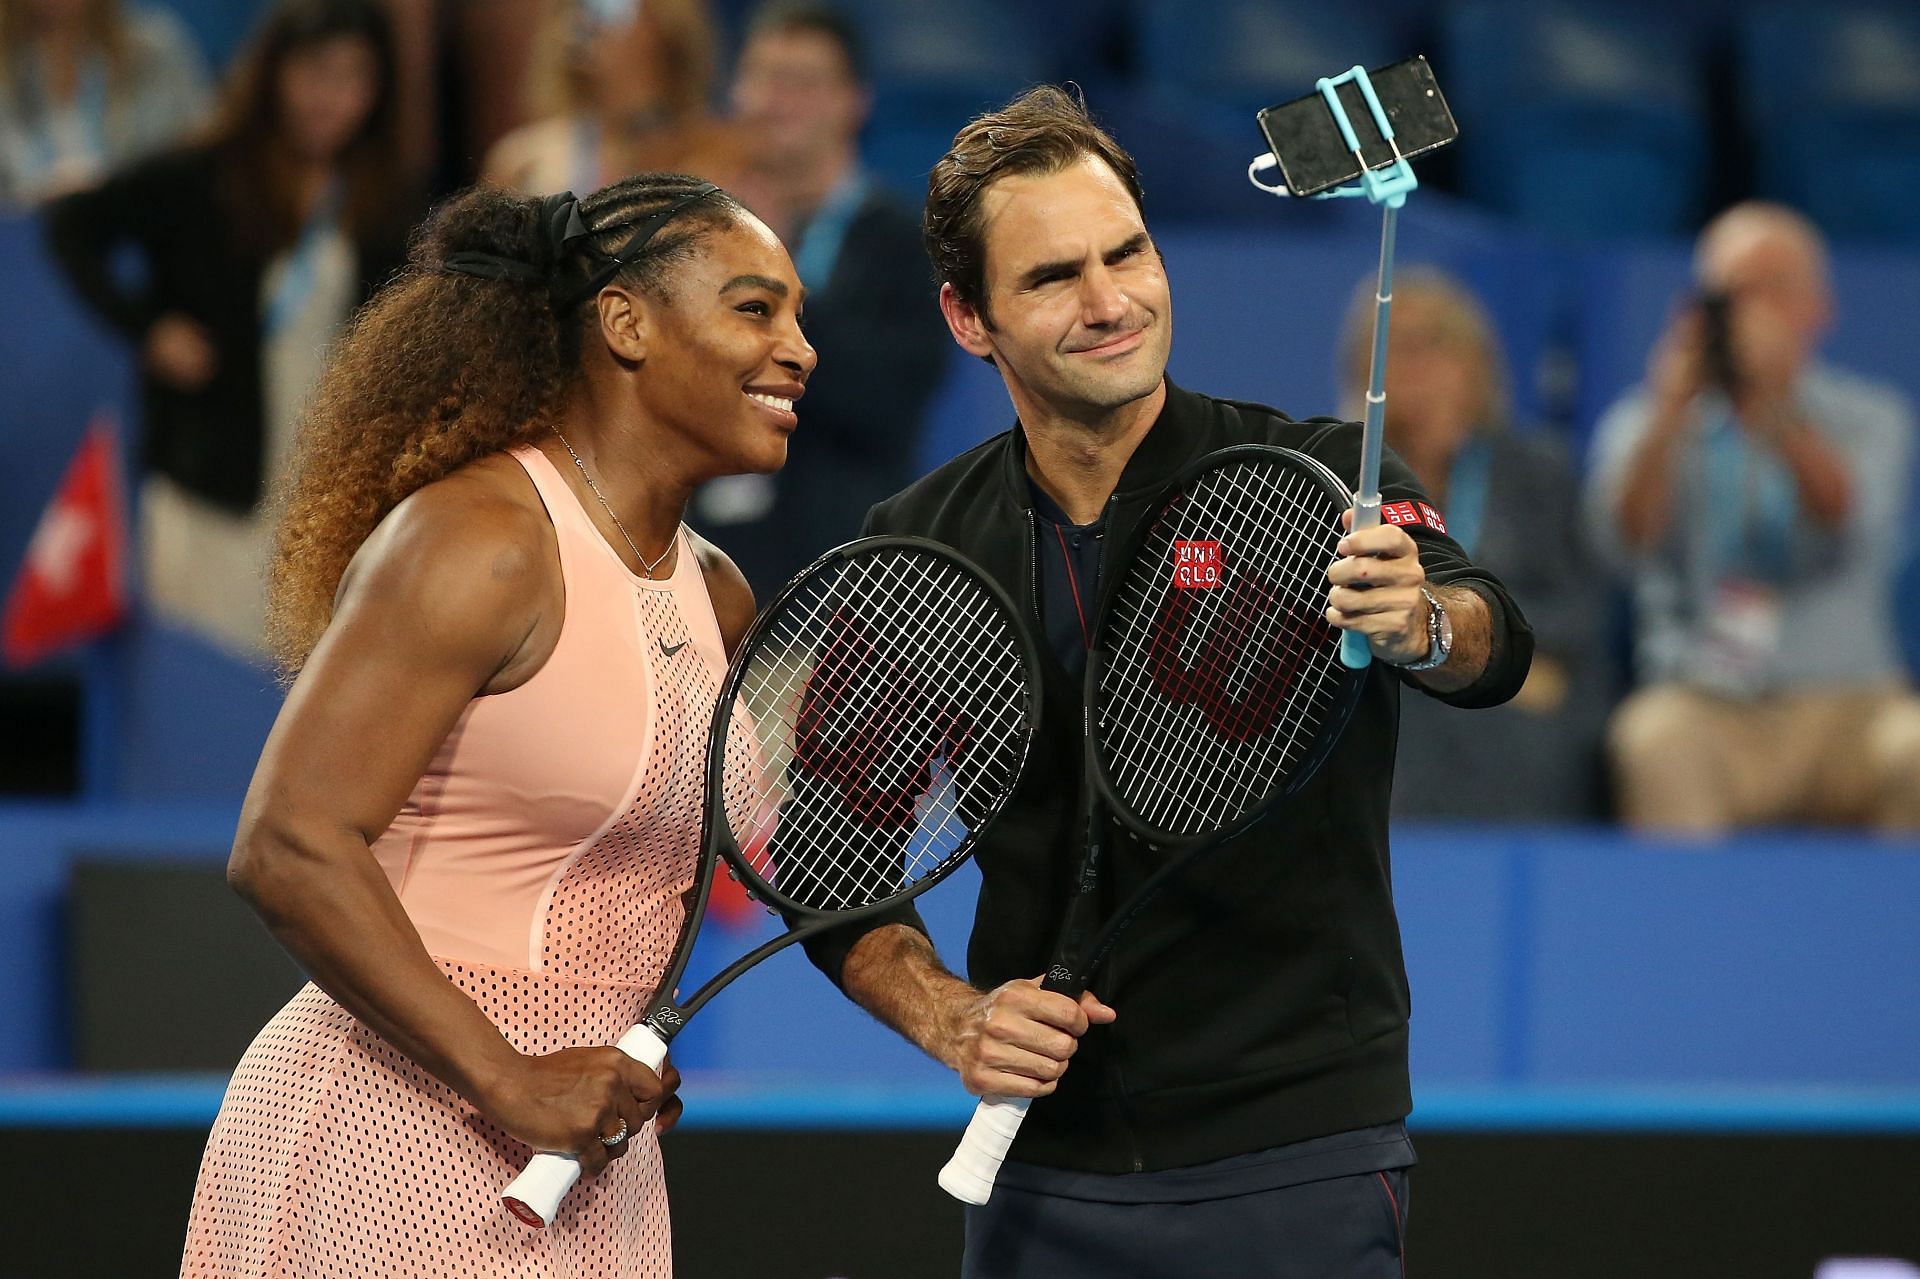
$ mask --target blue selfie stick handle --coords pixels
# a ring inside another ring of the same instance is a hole
[[[1354,497],[1353,533],[1380,525],[1382,500],[1378,485],[1383,451],[1385,390],[1384,384],[1398,206],[1390,203],[1383,210],[1382,246],[1377,288],[1370,381],[1365,405],[1359,482]],[[1341,636],[1341,662],[1350,669],[1364,669],[1373,657],[1367,639],[1360,632],[1348,631]]]
[[[1354,498],[1352,533],[1379,526],[1382,504],[1379,483],[1384,431],[1385,373],[1398,214],[1417,182],[1406,159],[1399,152],[1390,123],[1374,92],[1364,68],[1356,66],[1339,76],[1321,79],[1316,86],[1331,111],[1345,144],[1361,163],[1361,185],[1327,193],[1331,195],[1361,194],[1382,209],[1383,220],[1370,374],[1363,425],[1361,466]],[[1356,84],[1383,139],[1393,148],[1394,162],[1379,169],[1369,167],[1337,89],[1348,81]],[[1365,669],[1373,659],[1369,642],[1361,632],[1345,631],[1340,639],[1340,660],[1348,669]]]

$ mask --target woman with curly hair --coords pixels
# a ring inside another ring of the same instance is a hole
[[[675,940],[698,851],[705,732],[729,652],[754,612],[749,588],[728,559],[680,523],[687,496],[708,478],[779,468],[815,356],[798,327],[801,287],[780,241],[724,191],[689,176],[645,174],[577,200],[470,191],[441,209],[416,239],[408,268],[354,320],[301,434],[272,573],[271,634],[292,685],[246,799],[228,875],[313,979],[264,1029],[237,1068],[203,1162],[183,1261],[184,1276],[661,1276],[671,1272],[668,1220],[655,1133],[678,1114],[672,1068],[657,1076],[608,1045],[641,1013]],[[575,1153],[588,1177],[544,1233],[521,1227],[500,1207],[499,1192],[535,1149]]]

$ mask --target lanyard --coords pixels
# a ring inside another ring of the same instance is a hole
[[[1486,439],[1476,436],[1468,439],[1457,452],[1448,476],[1446,520],[1448,534],[1471,556],[1484,520],[1490,470],[1490,448]]]
[[[306,221],[299,239],[290,251],[277,281],[265,302],[262,319],[264,334],[269,339],[281,333],[297,319],[312,297],[317,284],[318,261],[324,242],[337,226],[343,195],[342,183],[336,177],[329,184]]]
[[[796,271],[804,285],[816,295],[827,287],[841,254],[849,227],[867,198],[871,184],[864,174],[856,168],[849,171],[834,187],[804,227],[793,255]]]
[[[1703,527],[1707,557],[1706,571],[1711,581],[1734,575],[1775,581],[1791,567],[1793,535],[1798,509],[1793,483],[1781,464],[1751,444],[1729,410],[1709,411],[1700,452],[1707,500],[1703,504]]]

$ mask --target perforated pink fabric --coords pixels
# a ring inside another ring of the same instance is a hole
[[[614,1042],[642,1013],[674,944],[697,859],[706,732],[725,664],[721,638],[695,557],[684,538],[673,577],[653,583],[629,574],[541,453],[517,450],[557,529],[568,610],[556,650],[539,673],[513,692],[474,700],[397,819],[372,848],[438,964],[523,1053]],[[671,1236],[659,1154],[651,1124],[633,1138],[633,1151],[569,1195],[547,1231],[529,1230],[502,1209],[498,1194],[531,1153],[309,984],[263,1029],[236,1069],[202,1163],[182,1264],[184,1278],[262,1276],[308,1279],[650,1279],[671,1274]]]

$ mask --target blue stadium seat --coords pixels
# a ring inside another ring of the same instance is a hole
[[[1740,96],[1757,154],[1758,184],[1762,193],[1800,207],[1836,237],[1920,239],[1920,10],[1910,5],[1858,4],[1769,8],[1744,19],[1738,37]]]
[[[1436,70],[1462,130],[1458,158],[1466,191],[1476,199],[1547,229],[1575,236],[1648,236],[1686,233],[1702,213],[1707,165],[1706,123],[1695,42],[1698,34],[1658,13],[1487,0],[1462,5],[1446,15]]]
[[[1140,162],[1150,215],[1158,221],[1259,221],[1273,216],[1271,200],[1249,187],[1244,176],[1248,160],[1266,149],[1253,118],[1258,109],[1310,93],[1316,80],[1360,64],[1374,69],[1417,52],[1410,38],[1411,19],[1394,20],[1395,5],[1370,6],[1366,16],[1297,0],[1226,0],[1199,6],[1180,0],[1134,0],[1134,28],[1141,87],[1130,99],[1113,99],[1102,114]]]
[[[1251,129],[1250,115],[1260,108],[1310,92],[1316,80],[1359,64],[1372,68],[1398,61],[1418,51],[1409,40],[1413,25],[1410,5],[1369,4],[1364,11],[1296,0],[1223,0],[1197,5],[1188,0],[1136,0],[1136,40],[1142,78],[1151,91],[1212,104],[1238,115],[1241,129]]]
[[[1007,0],[974,0],[962,5],[943,0],[843,0],[842,10],[858,25],[867,43],[876,104],[865,144],[868,161],[884,182],[916,202],[924,197],[927,172],[948,146],[955,131],[973,115],[999,105],[1025,87],[1051,75],[1049,29],[1035,17],[1034,8]]]

